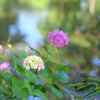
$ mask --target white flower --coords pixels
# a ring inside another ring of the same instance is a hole
[[[33,56],[29,56],[26,58],[25,59],[23,63],[23,65],[27,70],[31,68],[34,69],[38,69],[38,71],[43,70],[44,70],[45,67],[44,64],[43,60],[39,57],[35,55],[31,55]]]

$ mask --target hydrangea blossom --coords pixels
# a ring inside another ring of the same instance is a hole
[[[48,41],[49,39],[50,43],[54,43],[57,47],[63,47],[64,45],[68,45],[68,43],[70,40],[64,32],[60,30],[56,30],[54,31],[49,33],[48,36]]]
[[[23,63],[23,65],[27,70],[32,68],[33,69],[38,69],[38,71],[43,70],[44,70],[45,67],[44,64],[43,60],[39,57],[35,55],[31,55],[33,56],[29,56],[26,58],[25,59]]]
[[[0,47],[0,54],[3,50],[3,48],[1,44]]]
[[[4,62],[0,64],[0,69],[1,71],[6,70],[10,70],[11,69],[10,64],[11,63],[5,62]]]

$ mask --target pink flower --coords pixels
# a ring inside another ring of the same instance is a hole
[[[0,47],[0,54],[3,50],[3,48],[1,44]]]
[[[0,69],[1,71],[6,70],[10,70],[12,68],[8,66],[11,64],[7,62],[4,62],[0,64]]]
[[[49,33],[48,37],[48,41],[49,39],[50,43],[54,43],[57,47],[63,47],[64,45],[68,45],[68,43],[70,40],[64,32],[60,30],[56,30],[54,31]]]

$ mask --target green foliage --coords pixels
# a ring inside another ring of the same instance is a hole
[[[78,100],[83,100],[85,98],[90,98],[99,94],[100,92],[100,87],[98,83],[95,82],[100,82],[100,80],[96,78],[89,77],[88,80],[92,80],[93,82],[86,83],[82,83],[70,84],[70,86],[77,86],[79,87],[75,90],[79,90],[87,87],[87,89],[83,92],[82,96],[78,97]]]
[[[52,73],[52,72],[49,68],[48,64],[45,63],[45,70],[44,68],[43,72],[48,78]]]
[[[99,4],[100,6],[100,2],[99,0],[95,0],[94,10],[94,14],[92,16],[89,10],[90,8],[89,2],[86,0],[82,0],[85,2],[83,3],[87,5],[88,6],[82,10],[83,8],[79,5],[83,2],[80,0],[64,0],[60,1],[56,0],[51,0],[48,7],[45,9],[48,9],[48,15],[46,18],[46,20],[40,20],[38,27],[40,31],[46,39],[47,41],[47,37],[48,33],[54,30],[62,30],[70,37],[70,41],[69,45],[64,48],[61,48],[64,50],[63,53],[64,54],[63,57],[66,61],[66,58],[70,64],[71,62],[72,67],[74,67],[74,68],[79,65],[82,66],[83,70],[88,76],[88,72],[90,72],[92,66],[91,61],[93,57],[97,55],[97,56],[100,55],[99,50],[99,39],[100,41],[99,35],[100,31],[99,26],[100,26],[99,19],[100,21],[99,15],[100,11],[99,8],[100,10]],[[55,56],[55,60],[56,58],[58,62],[61,61],[61,56],[62,55],[58,54],[56,55]],[[62,54],[62,52],[58,49],[61,53]],[[87,71],[87,67],[88,65],[88,69]],[[93,2],[92,0],[91,2]],[[46,43],[45,45],[47,45]]]
[[[62,65],[58,64],[51,60],[48,60],[55,65],[61,70],[68,72],[69,70],[68,66],[64,65]]]
[[[14,56],[12,56],[14,63],[15,66],[18,72],[22,74],[25,74],[26,72],[24,68],[18,59]]]
[[[3,94],[8,96],[9,97],[11,98],[9,99],[14,98],[12,93],[10,92],[6,89],[2,87],[0,87],[0,90]]]
[[[41,92],[46,93],[46,91],[45,87],[42,86],[44,85],[39,85],[41,84],[37,85],[33,88],[36,89],[34,90],[39,89]]]
[[[46,95],[39,90],[35,89],[37,90],[34,90],[30,93],[41,98],[44,100],[48,100]]]
[[[28,98],[29,94],[27,87],[25,87],[23,82],[18,79],[14,77],[13,76],[12,83],[12,87],[14,92],[14,96],[15,95],[19,96],[23,98]]]
[[[21,50],[22,56],[24,58],[26,58],[28,56],[26,52],[23,50]]]
[[[88,86],[89,86],[93,85],[91,86],[95,85],[92,83],[88,83],[85,85],[81,86],[78,88],[76,89],[78,90],[84,88]]]
[[[39,81],[35,74],[33,72],[30,77],[32,76],[32,78],[30,80],[31,84],[33,82],[34,83]],[[27,79],[28,81],[29,76]],[[31,72],[30,71],[30,73],[31,73]]]
[[[99,37],[100,30],[99,25],[100,27],[100,20],[99,16],[100,10],[99,11],[100,6],[100,2],[99,0],[95,0],[95,10],[94,14],[91,14],[89,10],[89,5],[87,1],[85,0],[85,4],[86,3],[88,7],[83,11],[80,9],[80,4],[82,0],[8,0],[0,0],[0,32],[0,43],[3,44],[8,44],[9,42],[14,43],[19,42],[25,37],[21,36],[18,30],[17,31],[16,35],[12,36],[11,40],[9,41],[8,40],[10,34],[9,31],[9,26],[14,23],[16,22],[16,15],[15,17],[16,12],[13,11],[15,11],[20,7],[27,9],[27,7],[33,9],[34,7],[35,11],[38,11],[43,10],[43,16],[46,9],[46,15],[47,13],[45,20],[42,20],[42,17],[39,16],[38,24],[38,28],[43,35],[43,37],[47,38],[47,33],[48,33],[53,30],[57,29],[62,30],[69,36],[70,36],[70,45],[66,46],[66,47],[61,49],[59,48],[54,48],[56,47],[45,40],[43,40],[45,44],[43,47],[43,53],[42,55],[42,49],[38,50],[35,49],[29,46],[30,49],[39,56],[44,60],[45,64],[45,68],[44,70],[39,72],[36,70],[27,70],[23,67],[22,63],[24,58],[26,58],[29,54],[24,51],[26,50],[21,50],[20,53],[13,49],[14,48],[10,49],[14,52],[11,57],[7,55],[6,54],[6,58],[0,57],[0,62],[2,62],[10,58],[10,61],[13,66],[17,69],[14,73],[10,72],[0,71],[0,76],[1,80],[5,80],[3,85],[4,88],[0,87],[0,91],[11,99],[12,98],[17,99],[17,95],[21,100],[26,100],[30,94],[41,97],[43,100],[47,100],[49,92],[53,91],[53,93],[57,95],[60,99],[63,99],[63,95],[62,91],[74,95],[66,88],[61,85],[69,82],[69,78],[66,72],[70,71],[69,70],[68,66],[60,64],[61,63],[58,64],[55,60],[63,62],[61,61],[69,59],[68,60],[72,67],[75,67],[79,65],[86,70],[87,66],[89,70],[86,72],[88,73],[92,67],[91,62],[92,58],[96,55],[100,55],[99,51],[100,49],[100,35]],[[100,88],[99,84],[100,80],[96,78],[89,77],[88,79],[94,82],[83,83],[71,84],[68,86],[78,86],[77,90],[87,88],[88,94],[79,98],[79,100],[80,100],[86,97],[90,98],[91,97],[99,94],[100,92]],[[41,78],[42,82],[41,83],[37,85],[37,83]],[[53,54],[58,51],[60,53],[55,55]],[[93,87],[93,91],[89,91],[91,87]],[[17,71],[18,75],[14,75]],[[54,60],[48,60],[52,58]],[[10,86],[10,90],[8,87],[6,86]],[[39,15],[41,15],[40,13],[39,11]]]
[[[51,88],[51,89],[54,93],[55,94],[61,99],[63,99],[63,95],[62,92],[57,88],[59,87],[54,86],[52,87]]]
[[[53,56],[44,45],[43,47],[44,49],[48,55]]]
[[[40,56],[41,56],[39,52],[35,49],[29,46],[30,49]]]
[[[58,71],[54,74],[53,79],[57,80],[56,79],[64,83],[68,82],[69,81],[69,77],[68,76],[66,73],[67,72],[62,71]]]
[[[0,72],[0,77],[6,81],[11,85],[11,80],[12,78],[8,75],[4,73],[1,71]]]
[[[63,54],[62,50],[59,48],[57,48],[60,53]]]
[[[61,88],[66,92],[71,95],[73,94],[71,91],[64,87]]]
[[[67,83],[69,80],[69,78],[66,72],[67,70],[68,72],[68,67],[64,65],[60,65],[51,60],[45,60],[44,66],[45,64],[45,69],[43,71],[37,72],[37,71],[32,69],[28,70],[27,70],[23,67],[22,62],[23,60],[22,59],[27,57],[29,55],[23,50],[20,51],[21,55],[19,56],[17,51],[13,50],[13,51],[15,55],[8,56],[11,58],[9,59],[13,61],[13,64],[11,65],[14,65],[16,69],[16,72],[17,70],[19,74],[20,72],[20,77],[18,78],[19,77],[15,77],[11,78],[13,77],[8,73],[8,76],[5,76],[7,75],[3,72],[0,72],[0,77],[6,81],[10,84],[10,87],[12,91],[11,92],[13,93],[10,93],[10,91],[4,88],[0,88],[0,89],[4,95],[5,93],[9,98],[12,97],[10,98],[15,98],[19,97],[21,100],[21,98],[26,100],[29,96],[29,94],[34,94],[32,95],[40,97],[44,100],[48,100],[47,93],[51,92],[47,90],[46,87],[48,87],[52,90],[55,95],[57,95],[61,100],[63,97],[63,95],[58,85],[54,83],[57,81],[61,81],[63,83]],[[53,64],[59,68],[60,70],[55,72],[55,73],[51,71],[51,68],[49,68],[49,64],[50,65]],[[48,45],[49,46],[45,47],[45,52],[47,52],[54,53],[52,47]],[[32,48],[29,46],[31,50],[35,51],[35,53],[39,54],[37,55],[41,55],[36,49]],[[36,83],[39,82],[40,78],[42,81],[44,81],[39,84]],[[34,89],[33,87],[34,85]]]
[[[100,79],[95,78],[91,77],[87,78],[94,81],[100,82]]]

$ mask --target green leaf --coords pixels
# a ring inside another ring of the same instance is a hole
[[[69,78],[66,72],[62,71],[56,71],[56,72],[53,77],[53,79],[56,79],[64,83],[67,83],[69,80]]]
[[[28,45],[29,44],[25,41],[22,42],[26,44],[27,44],[32,51],[33,51],[40,56],[41,56],[39,52],[35,49]]]
[[[35,83],[34,82],[30,82],[28,83],[32,86],[33,85],[34,87]]]
[[[61,65],[54,63],[60,70],[63,70],[67,72],[69,71],[69,69],[67,65]]]
[[[41,56],[39,52],[35,49],[29,46],[29,48],[40,56]]]
[[[37,85],[33,88],[36,90],[37,89],[43,92],[44,93],[46,93],[46,89],[42,86],[44,85],[39,85],[41,84]]]
[[[100,79],[89,77],[88,79],[95,81],[96,81],[100,82]]]
[[[57,48],[61,55],[62,54],[63,56],[63,53],[61,49],[57,47]]]
[[[0,91],[4,94],[11,98],[13,98],[13,94],[9,92],[9,91],[2,87],[0,87]]]
[[[18,79],[14,77],[13,76],[12,83],[13,90],[15,94],[15,95],[19,96],[23,98],[28,98],[29,96],[28,88],[25,87],[23,82]]]
[[[12,78],[8,75],[4,73],[1,71],[0,72],[0,77],[7,81],[11,86],[11,84]]]
[[[54,52],[51,46],[49,45],[47,45],[48,50],[52,52]]]
[[[75,84],[69,84],[69,86],[74,86],[81,85],[88,84],[86,83],[77,83]]]
[[[30,76],[31,77],[30,82],[31,83],[33,84],[39,81],[37,76],[35,76],[37,75],[33,73],[35,73],[33,69],[29,69],[31,70],[27,70],[28,75],[29,77],[27,77],[27,81],[29,78]]]
[[[23,98],[22,100],[29,100],[27,98]]]
[[[26,74],[26,71],[23,66],[15,56],[12,56],[14,63],[15,66],[18,72],[22,74]]]
[[[25,50],[21,50],[22,55],[25,59],[27,56],[27,52],[26,54]]]
[[[71,95],[73,94],[71,91],[64,87],[61,88],[66,92]]]
[[[96,89],[100,89],[100,86],[98,85],[94,88]]]
[[[32,74],[33,78],[30,79],[30,82],[35,82],[33,83],[38,82],[38,78],[37,77],[33,77],[36,75],[34,73]]]
[[[50,63],[54,63],[54,61],[50,59],[44,60],[45,63],[52,62]]]
[[[45,70],[44,68],[43,72],[48,78],[50,76],[52,72],[51,71],[49,68],[49,67],[45,62]]]
[[[100,90],[96,90],[98,91],[95,91],[91,94],[86,97],[89,98],[90,98],[100,94]]]
[[[54,52],[51,46],[50,47],[50,43],[45,40],[42,40],[47,44],[46,47],[48,48],[45,48],[49,50],[48,51]]]
[[[47,44],[51,44],[45,40],[42,40]]]
[[[37,78],[38,77],[44,80],[49,84],[52,86],[51,78],[50,77],[46,77],[38,72]]]
[[[48,100],[47,96],[39,90],[35,89],[37,90],[34,90],[30,93],[41,98],[44,100]]]
[[[52,60],[48,59],[50,60],[45,61],[48,62],[49,61],[50,62],[57,66],[59,69],[67,72],[69,71],[69,69],[67,65],[61,65],[56,63]]]
[[[91,88],[92,89],[95,87],[93,86],[89,86],[89,88],[85,90],[83,94],[82,95],[82,96],[86,94],[87,93],[91,92]]]
[[[75,90],[78,90],[91,85],[95,85],[93,83],[89,84],[88,83],[85,85],[81,86]]]
[[[60,90],[58,86],[56,84],[52,84],[52,86],[55,86],[53,87],[57,89]]]
[[[25,87],[27,87],[29,92],[33,91],[32,90],[32,88],[30,84],[28,79],[26,78],[24,78],[23,81]]]
[[[48,55],[53,56],[44,45],[43,47],[44,49]]]
[[[55,87],[51,87],[51,89],[54,93],[55,94],[61,99],[63,99],[63,95],[61,91],[57,88]]]
[[[84,95],[83,93],[82,96],[79,97],[78,100],[83,100],[85,98],[90,98],[95,96],[99,94],[100,94],[100,89],[96,90],[95,91],[92,87],[92,92],[91,90],[86,94]]]

